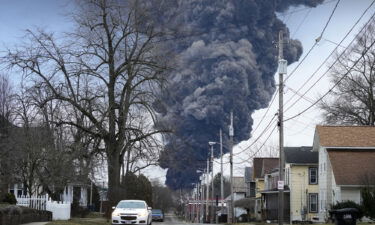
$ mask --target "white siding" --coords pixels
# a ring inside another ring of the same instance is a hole
[[[358,188],[350,188],[342,187],[341,190],[341,197],[342,201],[346,201],[348,200],[356,202],[358,204],[360,204],[361,198],[360,189]]]
[[[331,165],[329,159],[327,151],[324,147],[320,147],[319,150],[319,219],[320,221],[324,221],[327,219],[328,215],[328,211],[330,206],[334,201],[332,194],[335,187],[334,182],[334,178]]]

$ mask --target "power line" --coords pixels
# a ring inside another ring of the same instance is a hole
[[[299,116],[307,111],[314,106],[330,93],[341,81],[345,78],[358,63],[363,56],[370,50],[375,43],[375,39],[371,44],[361,55],[349,69],[332,87],[322,96],[314,103],[299,113],[285,120],[284,121],[284,122],[295,118]]]
[[[278,126],[274,126],[270,133],[259,148],[251,155],[250,156],[249,158],[245,159],[240,158],[242,161],[234,163],[235,164],[241,164],[246,162],[250,162],[248,161],[250,160],[259,152],[260,152],[265,145],[268,140],[271,136],[275,130],[275,128]]]
[[[366,13],[371,7],[375,2],[375,0],[370,4],[370,5],[364,12],[356,22],[346,34],[344,37],[331,53],[329,55],[320,65],[314,72],[304,83],[296,92],[299,93],[299,92],[317,73],[326,63],[336,51],[338,48],[344,41],[349,35]],[[299,97],[296,101],[289,106],[285,111],[287,111],[292,107],[304,96],[325,76],[335,64],[339,59],[346,51],[349,47],[357,38],[360,34],[371,21],[374,18],[375,14],[372,15],[372,16],[366,23],[362,28],[356,35],[349,44],[340,55],[328,69],[319,77],[317,81],[300,96]],[[295,94],[284,104],[288,104],[297,94]]]
[[[265,133],[270,127],[276,116],[276,114],[275,114],[267,125],[254,141],[248,146],[239,152],[238,152],[232,155],[235,156],[236,156],[244,152],[254,145]]]
[[[319,37],[316,42],[314,44],[305,55],[303,58],[294,69],[286,78],[285,81],[293,75],[294,73],[300,66],[310,54],[312,51],[316,46],[318,42]],[[323,35],[335,12],[340,1],[341,0],[338,0],[330,15],[328,20],[325,24],[325,25],[320,35],[321,38]],[[257,138],[255,141],[239,153],[236,153],[236,155],[240,154],[248,149],[258,141],[260,137],[264,134],[268,127],[275,117],[274,115],[271,120],[270,122]],[[261,119],[257,126],[253,131],[254,133],[263,121],[265,117],[269,111],[273,102],[274,102],[276,95],[277,94],[275,94],[272,99],[267,110]],[[278,89],[279,88],[277,88],[275,93],[277,93]],[[308,15],[304,16],[307,17],[307,16]],[[303,21],[305,20],[304,18]]]
[[[308,16],[312,10],[312,8],[310,8],[305,15],[300,23],[297,27],[295,31],[293,32],[292,37],[293,38],[299,30],[302,25],[306,20]]]
[[[341,0],[338,0],[335,6],[334,7],[334,8],[326,24],[321,33],[320,38],[324,36],[323,35],[325,31],[329,24],[329,23],[331,20],[335,11],[336,11],[337,7]]]
[[[314,43],[311,47],[307,53],[297,65],[292,71],[285,79],[284,82],[286,82],[296,71],[305,60],[307,57],[317,45],[319,41],[320,41],[323,36],[323,35],[331,20],[335,12],[340,1],[341,0],[338,0],[329,17],[329,18],[325,24],[325,25],[319,37],[317,38],[316,39]]]

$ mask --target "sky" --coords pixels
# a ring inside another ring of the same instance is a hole
[[[72,10],[69,0],[0,0],[0,54],[10,47],[22,43],[22,37],[26,29],[33,29],[40,27],[57,33],[68,31],[72,26],[66,17]],[[310,54],[287,81],[284,94],[285,109],[298,99],[294,97],[290,102],[292,96],[320,65],[336,46],[332,42],[337,43],[341,40],[372,1],[368,0],[341,0],[320,41]],[[258,110],[251,116],[255,119],[253,129],[257,127],[248,141],[242,142],[234,147],[234,171],[236,176],[244,175],[244,167],[251,165],[253,156],[277,156],[278,142],[278,133],[276,128],[270,133],[276,122],[271,122],[271,128],[263,132],[278,109],[278,95],[275,100],[269,108],[266,116],[262,119],[267,109]],[[278,16],[289,26],[291,38],[301,40],[304,51],[302,58],[320,35],[337,1],[326,0],[325,3],[315,8],[309,9],[304,7],[292,8]],[[284,139],[285,146],[311,146],[313,141],[315,126],[319,124],[323,124],[320,110],[314,107],[295,119],[285,122]],[[301,100],[285,112],[286,119],[300,112],[310,105],[331,87],[329,78],[326,74]],[[375,6],[373,6],[341,46],[346,46],[352,39],[356,33],[375,11]],[[159,168],[152,167],[144,171],[150,178],[158,179],[164,182],[165,171]],[[330,63],[325,63],[322,68],[305,87],[300,90],[301,94],[311,86],[325,71]],[[229,164],[225,163],[224,174],[229,175]],[[288,67],[289,74],[299,62],[296,62]],[[16,75],[11,74],[12,81],[16,84],[18,80]],[[215,174],[219,169],[218,158],[214,168]],[[228,162],[227,154],[223,162]],[[255,154],[260,147],[259,153]],[[332,62],[332,59],[327,61]]]

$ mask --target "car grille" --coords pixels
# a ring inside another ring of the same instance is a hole
[[[135,216],[121,216],[121,219],[124,220],[136,220],[137,217]]]

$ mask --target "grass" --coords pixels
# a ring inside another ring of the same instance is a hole
[[[46,224],[48,225],[109,225],[110,223],[104,218],[74,218],[68,221],[53,221]]]
[[[5,203],[0,203],[0,209],[3,208],[5,208],[9,206],[11,204]]]
[[[102,216],[100,213],[92,212],[88,214],[86,218],[72,218],[71,220],[67,221],[53,221],[48,223],[47,225],[109,225],[110,223],[111,222],[107,222],[107,219],[102,217]]]

